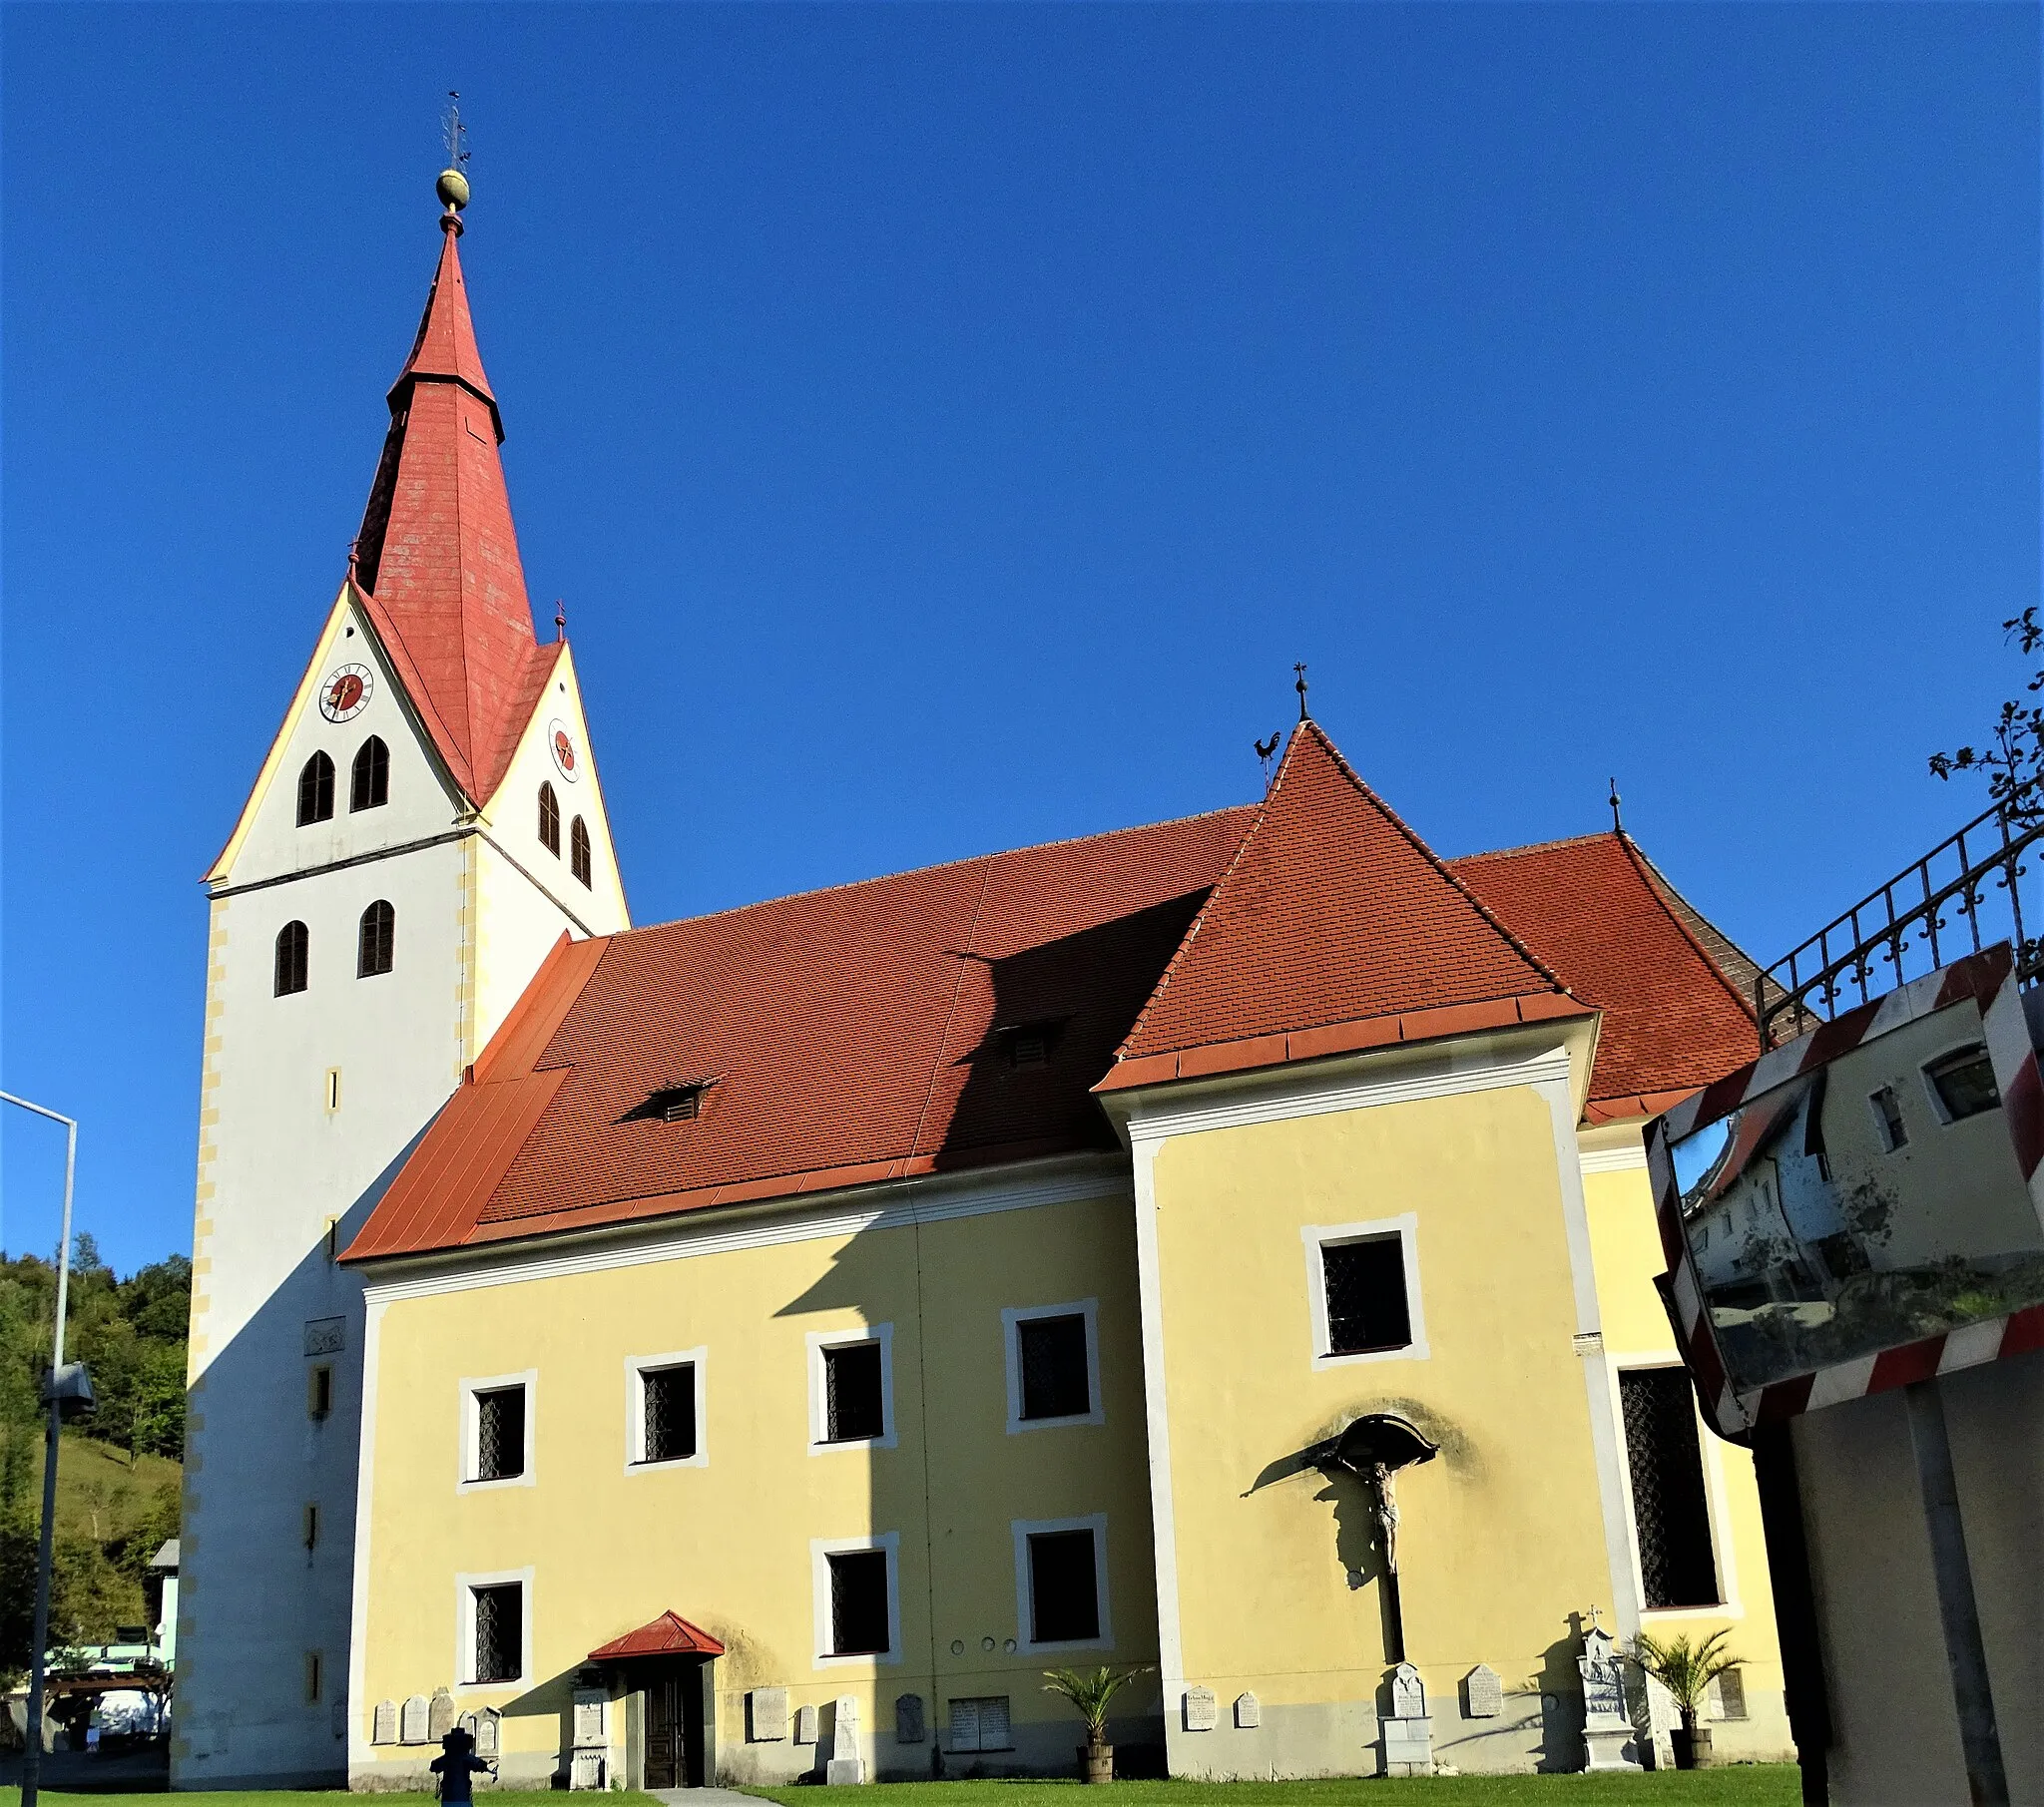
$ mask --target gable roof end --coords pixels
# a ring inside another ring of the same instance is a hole
[[[1556,1017],[1589,1014],[1562,983],[1353,771],[1316,724],[1307,719],[1296,728],[1265,805],[1098,1089],[1103,1091]]]

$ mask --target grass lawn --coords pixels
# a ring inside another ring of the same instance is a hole
[[[1799,1771],[1791,1765],[1747,1765],[1702,1771],[1617,1775],[1521,1775],[1414,1780],[1350,1779],[1295,1782],[1118,1782],[1100,1795],[1104,1807],[1381,1807],[1386,1798],[1413,1801],[1416,1807],[1629,1807],[1638,1802],[1660,1807],[1796,1807],[1800,1797]],[[790,1807],[821,1807],[821,1794],[871,1798],[890,1807],[1076,1807],[1071,1794],[1077,1783],[979,1781],[965,1782],[882,1784],[861,1790],[803,1787],[751,1791]]]

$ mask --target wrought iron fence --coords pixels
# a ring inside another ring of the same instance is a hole
[[[1754,1000],[1763,1052],[1956,958],[2005,940],[2014,948],[2018,982],[2029,987],[2044,974],[2044,892],[2029,882],[2032,846],[2044,837],[2044,804],[2029,798],[1995,805],[1831,922],[1756,979]]]

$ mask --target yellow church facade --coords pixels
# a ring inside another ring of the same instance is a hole
[[[499,1751],[504,1781],[639,1785],[1072,1772],[1082,1727],[1042,1681],[1051,1666],[1140,1667],[1112,1723],[1124,1768],[1196,1776],[1366,1774],[1584,1768],[1583,1633],[1728,1629],[1744,1670],[1711,1707],[1722,1756],[1789,1753],[1757,1500],[1746,1455],[1701,1436],[1653,1283],[1662,1263],[1638,1134],[1646,1110],[1738,1024],[1696,1002],[1733,999],[1704,926],[1622,836],[1440,863],[1304,724],[1263,806],[561,947],[346,1253],[367,1293],[349,1718],[355,1786],[416,1783],[433,1725],[467,1717]],[[1577,912],[1659,942],[1638,964],[1707,1032],[1684,1049],[1614,989],[1625,967],[1528,903],[1562,889]],[[975,920],[1042,911],[1046,884],[1068,886],[1083,927],[964,960],[932,891],[971,892]],[[1411,1428],[1432,1453],[1394,1475],[1391,1536],[1376,1492],[1335,1451],[1348,1427],[1383,1418]],[[860,1090],[896,1090],[923,1142],[890,1148]],[[784,1107],[838,1159],[759,1144]],[[1656,1727],[1636,1679],[1629,1761],[1651,1761]],[[786,1177],[740,1172],[745,1152],[811,1163]],[[918,1010],[945,1019],[900,1066]],[[619,1058],[634,1031],[666,1046]],[[1405,1660],[1424,1694],[1393,1693]]]

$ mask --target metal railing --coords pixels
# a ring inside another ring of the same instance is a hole
[[[2044,974],[2044,893],[2024,882],[2032,867],[2026,856],[2044,835],[2044,803],[2027,796],[2013,803],[1998,803],[1835,919],[1756,979],[1754,1003],[1763,1053],[1945,963],[2005,940],[2014,948],[2017,981],[2027,988]]]

